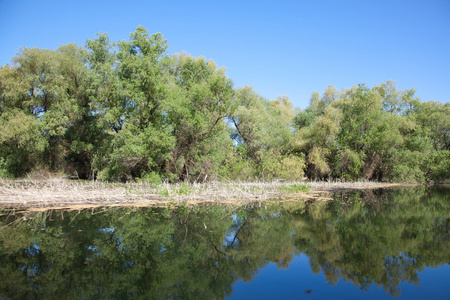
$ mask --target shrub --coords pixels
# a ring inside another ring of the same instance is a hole
[[[11,178],[13,177],[12,174],[9,173],[7,166],[6,160],[2,157],[0,157],[0,178]]]
[[[295,155],[283,156],[278,154],[269,153],[268,155],[264,155],[263,159],[262,172],[264,179],[275,179],[296,180],[300,180],[303,178],[304,174],[305,161],[302,157],[294,156]]]
[[[154,185],[161,184],[162,182],[162,180],[159,174],[155,172],[144,172],[142,176],[140,178],[136,178],[136,181],[139,182],[143,182],[151,184],[156,184]]]

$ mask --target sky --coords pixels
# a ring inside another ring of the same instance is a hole
[[[82,0],[64,1],[0,0],[0,65],[4,66],[15,56],[21,47],[51,49],[70,43],[85,45],[86,40],[95,38],[97,33],[108,33],[111,41],[127,40],[140,24],[152,33],[161,32],[168,42],[170,55],[183,51],[195,56],[203,56],[226,68],[228,77],[232,79],[235,87],[251,86],[261,95],[269,99],[275,99],[279,95],[287,95],[296,107],[304,109],[308,106],[311,93],[315,91],[322,93],[331,83],[339,90],[363,83],[370,87],[391,80],[397,81],[397,88],[402,90],[414,88],[421,101],[449,102],[450,72],[450,0],[380,0],[364,1],[360,0],[234,1],[150,1]]]

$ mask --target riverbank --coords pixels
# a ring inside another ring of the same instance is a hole
[[[278,198],[300,198],[316,200],[331,200],[327,195],[330,191],[340,189],[366,189],[398,186],[404,184],[382,183],[365,181],[355,182],[322,181],[312,182],[305,181],[299,182],[274,181],[270,182],[220,182],[216,181],[204,183],[179,183],[173,184],[165,183],[157,185],[145,183],[109,183],[97,181],[91,181],[69,180],[62,177],[42,180],[10,180],[0,179],[0,208],[28,209],[33,208],[57,208],[123,205],[144,206],[173,202],[185,202],[189,204],[199,202],[212,202],[235,203]]]

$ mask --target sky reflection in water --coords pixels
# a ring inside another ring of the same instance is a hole
[[[313,274],[310,267],[308,257],[302,254],[295,257],[287,270],[281,270],[277,268],[276,264],[269,264],[266,268],[262,269],[255,279],[250,282],[237,281],[233,287],[233,295],[226,299],[341,299],[345,300],[352,299],[436,299],[449,300],[450,289],[449,285],[450,271],[450,265],[445,265],[438,268],[425,268],[419,275],[420,284],[418,286],[413,284],[405,283],[400,284],[400,294],[394,298],[390,294],[385,292],[382,287],[378,287],[373,283],[370,287],[369,291],[363,291],[357,287],[351,282],[344,282],[342,279],[334,286],[327,283],[326,279],[322,273],[318,274]]]

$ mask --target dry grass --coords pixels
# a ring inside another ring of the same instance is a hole
[[[132,204],[149,205],[168,201],[183,202],[203,202],[208,201],[229,203],[234,202],[261,200],[292,197],[303,198],[320,198],[322,194],[316,192],[336,189],[365,188],[391,186],[391,185],[372,182],[290,182],[282,181],[260,182],[222,182],[192,183],[179,183],[173,184],[165,183],[158,185],[143,183],[129,183],[125,184],[90,181],[69,180],[62,178],[51,178],[53,179],[35,180],[31,179],[21,180],[10,180],[0,179],[0,207],[7,208],[16,208],[20,209],[46,207],[56,207],[112,205],[128,205]]]

